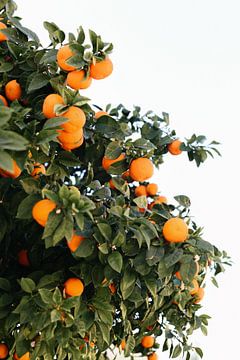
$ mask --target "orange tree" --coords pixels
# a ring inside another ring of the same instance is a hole
[[[166,350],[173,359],[182,353],[188,360],[195,351],[201,357],[203,351],[190,342],[189,337],[196,328],[206,334],[209,316],[199,313],[204,292],[206,276],[211,273],[213,282],[217,285],[215,275],[224,270],[224,264],[230,263],[227,254],[202,238],[202,229],[190,218],[190,199],[180,194],[170,203],[158,190],[158,184],[151,183],[150,179],[165,157],[187,153],[189,160],[194,160],[198,166],[217,150],[214,142],[208,143],[204,136],[195,136],[181,141],[170,128],[168,115],[164,112],[160,117],[151,111],[142,114],[138,106],[131,111],[120,105],[116,107],[107,106],[105,111],[96,106],[90,106],[89,99],[81,95],[82,90],[111,74],[113,67],[109,54],[114,47],[90,30],[89,42],[85,40],[85,34],[81,26],[76,36],[70,32],[68,39],[55,23],[44,22],[44,26],[49,33],[51,44],[46,48],[42,47],[36,34],[22,25],[19,18],[14,16],[15,4],[10,0],[0,0],[0,9],[0,205],[0,359],[107,359],[109,350],[123,352],[126,357],[139,353],[151,359],[157,359],[156,349]]]

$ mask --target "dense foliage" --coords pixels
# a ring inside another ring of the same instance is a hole
[[[142,115],[139,106],[130,111],[122,105],[114,107],[108,105],[102,116],[97,116],[99,108],[90,104],[90,100],[66,84],[69,71],[59,67],[58,52],[65,42],[73,53],[65,63],[75,70],[84,70],[84,81],[91,75],[91,66],[109,58],[113,46],[91,31],[88,45],[83,28],[79,28],[77,35],[69,34],[68,39],[55,23],[44,22],[52,44],[43,49],[36,34],[22,25],[19,18],[14,16],[15,6],[14,1],[0,0],[1,27],[0,46],[0,273],[0,342],[7,345],[10,359],[108,359],[106,350],[119,348],[127,356],[140,353],[154,359],[156,349],[169,350],[170,357],[174,358],[183,353],[188,360],[193,351],[202,357],[202,350],[191,343],[188,337],[198,328],[206,335],[209,315],[199,314],[201,307],[197,291],[204,288],[207,274],[211,274],[213,282],[217,285],[215,275],[224,270],[223,263],[230,263],[227,254],[202,238],[202,230],[190,217],[190,199],[179,194],[171,204],[158,192],[155,185],[149,187],[147,168],[151,171],[152,162],[157,169],[166,158],[175,152],[170,145],[178,138],[170,127],[168,114],[157,115],[151,111]],[[193,136],[180,142],[176,154],[187,153],[190,161],[195,161],[198,166],[217,150],[215,140],[209,144],[204,136]],[[65,127],[71,123],[66,114],[70,107],[81,108],[86,118],[83,133],[76,141],[63,140],[63,136],[75,136]],[[177,241],[167,239],[163,232],[164,225],[171,218],[184,219],[188,237]],[[53,107],[54,116],[46,118],[43,108],[44,101],[49,94],[59,94],[64,102]],[[79,279],[82,287],[78,296],[73,296],[66,283],[68,279]],[[44,202],[41,210],[35,207],[43,199],[50,199],[48,203]],[[154,340],[150,347],[145,336],[152,336]],[[13,84],[13,95],[7,90]],[[133,170],[133,162],[140,159]],[[149,159],[146,168],[143,159]],[[74,247],[73,238],[79,242]],[[70,143],[78,144],[70,149]]]

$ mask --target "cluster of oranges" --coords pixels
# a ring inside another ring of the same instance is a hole
[[[0,343],[0,359],[5,359],[7,358],[9,354],[9,350],[8,346],[4,343]],[[18,356],[16,352],[15,352],[13,356],[13,359],[16,360],[30,360],[30,354],[31,353],[27,352],[23,355],[20,357]]]
[[[99,61],[93,60],[91,64],[89,69],[86,71],[83,69],[78,70],[76,67],[67,63],[68,59],[69,59],[75,55],[74,51],[72,51],[69,45],[65,45],[58,50],[57,57],[57,62],[60,68],[65,71],[68,72],[66,80],[66,84],[75,90],[85,89],[89,87],[92,83],[92,79],[100,80],[105,78],[111,74],[113,70],[113,65],[111,59],[108,57]]]

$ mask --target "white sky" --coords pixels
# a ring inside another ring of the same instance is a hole
[[[42,24],[44,20],[56,22],[63,30],[74,32],[79,25],[83,25],[86,30],[90,28],[102,35],[104,41],[113,41],[115,48],[112,57],[114,64],[114,72],[112,76],[102,81],[96,81],[84,94],[92,98],[94,103],[104,107],[109,102],[115,105],[122,103],[127,106],[140,105],[146,110],[151,109],[160,114],[164,111],[170,114],[171,125],[180,137],[189,137],[193,132],[206,135],[210,140],[215,139],[221,142],[222,159],[210,160],[198,169],[186,159],[186,155],[178,157],[167,156],[166,162],[155,177],[164,195],[171,199],[173,195],[184,194],[190,196],[192,203],[192,213],[196,218],[197,223],[205,228],[205,239],[211,241],[220,248],[227,250],[232,257],[235,265],[219,278],[220,288],[216,289],[210,283],[207,289],[202,311],[211,315],[208,338],[200,334],[192,340],[204,349],[204,360],[235,360],[239,341],[239,288],[238,284],[240,269],[238,215],[240,177],[237,172],[239,165],[239,152],[240,110],[239,106],[240,82],[240,48],[239,41],[240,27],[239,16],[240,8],[239,1],[229,0],[118,0],[89,0],[41,0],[41,2],[29,0],[16,0],[19,8],[18,14],[23,17],[25,25],[38,33],[44,44],[47,44],[47,36]],[[169,359],[166,354],[158,353],[161,360]]]

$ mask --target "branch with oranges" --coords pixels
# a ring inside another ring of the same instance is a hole
[[[90,94],[95,82],[111,75],[114,67],[110,57],[113,46],[90,29],[88,38],[81,26],[76,34],[65,34],[55,23],[45,22],[44,27],[49,32],[50,44],[45,49],[36,34],[21,24],[19,17],[15,16],[16,4],[11,0],[2,0],[0,4],[0,245],[0,359],[30,360],[55,359],[110,359],[110,354],[136,357],[140,354],[151,360],[158,359],[157,352],[168,351],[171,359],[182,355],[187,360],[194,354],[203,355],[202,350],[191,343],[191,334],[199,328],[206,335],[209,315],[200,314],[202,298],[207,297],[208,274],[212,274],[212,282],[217,286],[215,276],[231,264],[228,254],[202,238],[202,229],[193,221],[190,211],[190,199],[184,195],[178,195],[171,199],[161,190],[161,185],[152,181],[153,174],[169,156],[183,156],[185,152],[189,160],[194,160],[198,166],[215,153],[219,155],[215,141],[208,143],[205,137],[194,135],[181,141],[170,127],[168,114],[157,115],[151,111],[142,114],[139,106],[130,111],[122,105],[115,107],[107,105],[105,109],[93,104],[84,94],[85,89]]]

